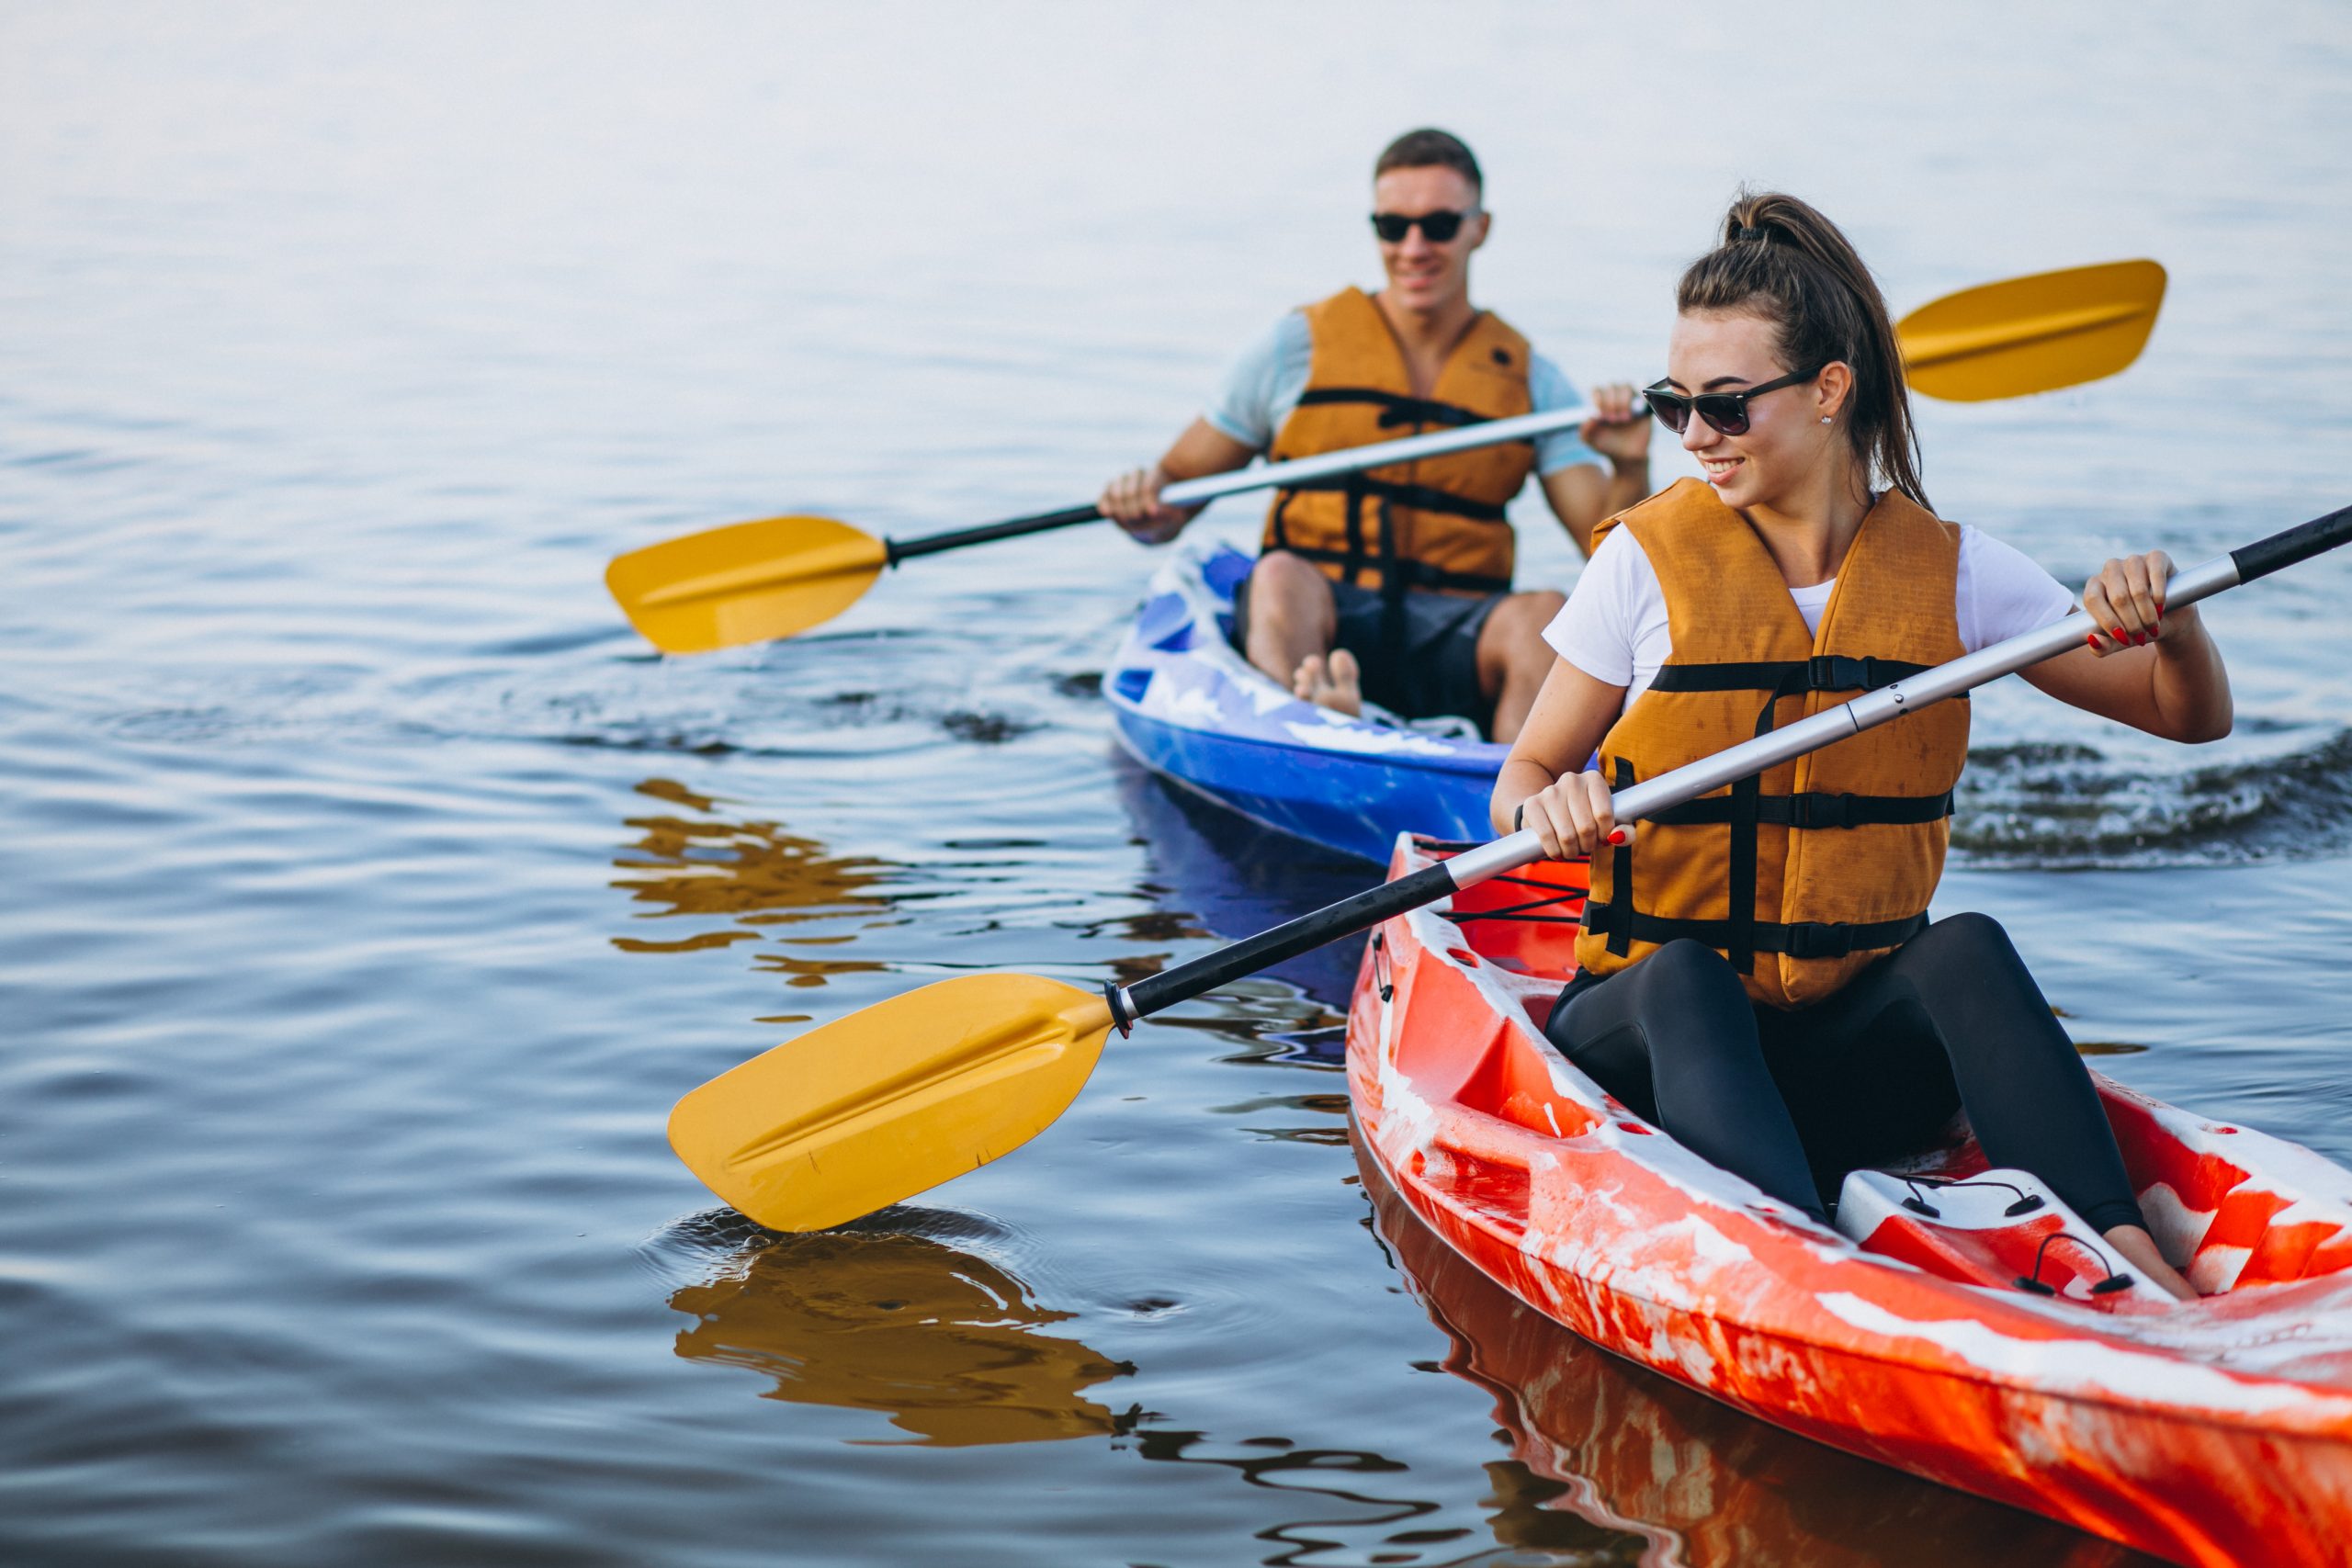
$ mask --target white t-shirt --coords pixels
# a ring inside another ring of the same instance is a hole
[[[1630,529],[1620,526],[1606,536],[1577,581],[1567,604],[1545,629],[1544,638],[1561,657],[1599,681],[1626,687],[1625,706],[1647,688],[1672,651],[1667,601],[1653,567]],[[2062,619],[2074,608],[2074,594],[2025,554],[1972,526],[1962,524],[1956,578],[1956,626],[1964,649],[1970,652]],[[1823,583],[1789,590],[1809,632],[1815,632],[1837,582],[1834,578]]]

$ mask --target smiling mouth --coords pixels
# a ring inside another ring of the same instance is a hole
[[[1745,459],[1740,457],[1719,459],[1702,458],[1701,463],[1705,475],[1710,481],[1719,481],[1729,477],[1736,468],[1744,463]]]

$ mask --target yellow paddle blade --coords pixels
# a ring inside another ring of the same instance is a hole
[[[837,1224],[914,1195],[1012,1150],[1050,1124],[1077,1095],[1099,1056],[1113,1019],[1103,996],[1057,982],[1023,975],[979,975],[929,985],[807,1032],[704,1084],[678,1101],[669,1122],[670,1142],[679,1156],[719,1198],[770,1228],[799,1232]]]
[[[614,558],[606,572],[607,586],[634,626],[665,653],[692,653],[792,635],[832,617],[859,599],[888,563],[886,544],[844,522],[819,516],[794,515],[736,524],[654,545]]]
[[[2052,390],[2116,374],[2137,358],[2151,333],[2165,288],[2165,271],[2153,260],[2136,260],[2046,273],[1984,285],[1939,299],[1913,311],[1896,325],[1911,389],[1949,400],[1989,400]]]

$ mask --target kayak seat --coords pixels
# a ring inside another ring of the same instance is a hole
[[[2087,1224],[2038,1179],[2022,1170],[1995,1168],[1958,1179],[1863,1169],[1847,1175],[1836,1212],[1836,1228],[1864,1249],[1957,1282],[2061,1301],[2101,1314],[2133,1314],[2170,1310],[2172,1297],[2140,1276]]]

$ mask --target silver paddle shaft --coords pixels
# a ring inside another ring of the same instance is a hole
[[[1171,484],[1160,491],[1159,501],[1172,506],[1194,505],[1226,495],[1263,488],[1291,486],[1337,475],[1550,434],[1600,417],[1597,411],[1587,406],[1549,410],[1281,463]],[[1632,411],[1637,415],[1646,414],[1646,405],[1636,399]]]

